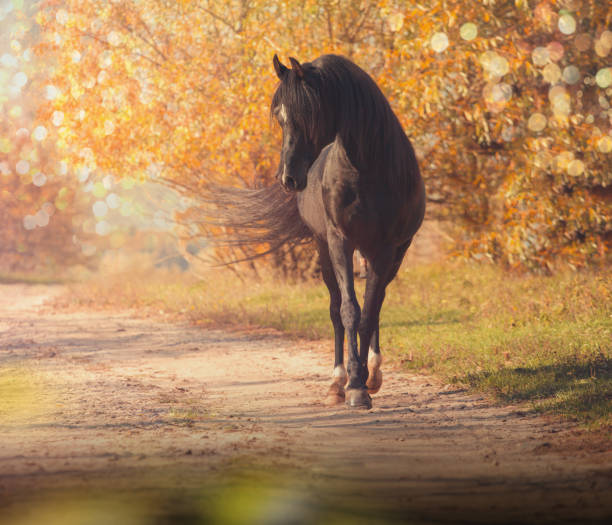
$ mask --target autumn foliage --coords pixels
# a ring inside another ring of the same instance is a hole
[[[552,268],[558,260],[577,266],[604,261],[611,240],[610,187],[612,175],[611,92],[612,6],[597,0],[487,1],[432,0],[424,3],[398,0],[315,0],[267,2],[256,0],[201,0],[168,2],[160,0],[44,0],[37,17],[44,36],[36,51],[54,66],[47,82],[58,92],[40,107],[39,117],[50,122],[61,113],[63,122],[56,129],[57,146],[73,168],[164,182],[190,198],[195,205],[178,217],[189,237],[203,234],[197,222],[197,198],[205,199],[210,183],[255,186],[271,183],[278,162],[279,132],[269,119],[269,103],[276,81],[270,62],[274,52],[306,61],[326,52],[347,54],[378,81],[418,150],[433,215],[445,220],[461,251],[477,257],[488,257],[513,267]]]
[[[74,222],[81,214],[78,188],[73,184],[68,172],[68,167],[51,142],[47,140],[48,130],[36,116],[37,101],[44,97],[47,75],[51,73],[33,54],[30,47],[36,40],[34,25],[23,16],[8,17],[3,12],[4,17],[0,19],[0,46],[11,51],[0,56],[0,272],[52,271],[67,264],[84,262],[87,258],[74,235]]]

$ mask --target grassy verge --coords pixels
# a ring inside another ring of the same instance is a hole
[[[536,410],[577,420],[589,428],[609,427],[612,417],[612,271],[604,270],[579,273],[568,272],[549,277],[509,274],[487,265],[447,264],[404,269],[389,287],[381,319],[381,344],[386,357],[407,368],[434,374],[446,381],[491,393],[504,402],[529,401]],[[254,281],[242,281],[229,272],[211,272],[206,279],[196,282],[184,276],[129,274],[103,279],[72,287],[68,300],[69,304],[150,309],[179,315],[205,326],[243,327],[252,325],[275,328],[293,336],[312,338],[331,338],[327,291],[321,283],[290,284],[264,278]],[[363,292],[363,281],[357,286]]]

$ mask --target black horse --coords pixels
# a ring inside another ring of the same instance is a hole
[[[330,294],[330,315],[335,335],[335,363],[332,383],[326,401],[332,403],[345,402],[352,407],[371,407],[370,393],[376,393],[382,384],[381,361],[379,342],[379,316],[387,286],[397,273],[405,253],[422,222],[425,210],[425,191],[413,148],[385,97],[370,76],[348,59],[338,55],[324,55],[309,63],[301,63],[290,57],[291,69],[283,65],[275,54],[273,64],[280,82],[273,97],[271,111],[282,127],[283,138],[278,177],[285,192],[279,192],[274,186],[257,190],[234,190],[217,195],[217,209],[224,210],[224,223],[240,232],[250,229],[251,235],[239,234],[234,242],[269,242],[272,251],[284,244],[314,237],[319,252],[322,274]],[[353,276],[353,251],[359,250],[368,263],[365,297],[361,311],[355,294]],[[345,334],[348,344],[348,365],[345,371],[343,349]],[[349,379],[346,395],[343,388]]]

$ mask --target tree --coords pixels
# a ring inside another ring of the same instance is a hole
[[[41,118],[48,119],[58,110],[66,116],[58,131],[65,156],[76,166],[83,164],[83,151],[90,152],[97,166],[118,176],[126,174],[163,181],[196,201],[196,205],[179,217],[191,236],[205,233],[197,221],[197,198],[206,199],[210,184],[263,185],[272,182],[278,156],[278,128],[269,124],[269,102],[276,80],[269,63],[273,52],[306,60],[327,52],[345,53],[371,73],[384,90],[417,147],[433,211],[453,225],[458,244],[468,254],[490,257],[511,266],[551,268],[558,259],[579,265],[604,259],[610,244],[610,103],[611,69],[605,65],[612,46],[611,7],[595,0],[494,1],[433,0],[425,5],[405,0],[313,0],[270,2],[251,0],[144,1],[44,0],[38,19],[46,39],[38,48],[58,64],[50,81],[61,93],[41,109]]]
[[[68,166],[59,159],[50,138],[52,125],[36,120],[34,100],[44,97],[47,70],[33,55],[30,47],[36,38],[36,30],[22,10],[14,8],[11,3],[11,11],[4,6],[0,23],[0,154],[0,271],[26,271],[43,268],[52,269],[59,265],[81,262],[86,258],[73,232],[73,223],[79,216],[76,193],[68,175]]]

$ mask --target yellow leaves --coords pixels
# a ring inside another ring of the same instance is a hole
[[[49,19],[47,13],[47,11],[41,10],[40,10],[36,13],[35,18],[35,20],[38,25],[44,28],[47,24]]]
[[[387,16],[387,22],[391,31],[393,32],[397,32],[401,30],[404,24],[404,15],[400,12],[396,12]]]
[[[389,0],[357,3],[346,0],[265,3],[228,0],[163,2],[139,0],[105,4],[103,11],[94,0],[68,0],[61,5],[69,16],[61,23],[50,8],[41,23],[52,41],[56,32],[64,44],[54,50],[58,68],[52,81],[63,92],[45,112],[49,120],[54,110],[66,115],[56,134],[73,164],[82,148],[91,147],[96,164],[119,177],[128,174],[136,178],[147,176],[146,165],[158,163],[189,192],[198,193],[211,180],[236,184],[271,181],[278,161],[278,128],[268,124],[269,100],[277,81],[270,64],[272,53],[308,60],[325,51],[347,54],[375,77],[410,134],[422,140],[427,159],[422,165],[430,193],[447,196],[447,213],[468,217],[481,227],[498,228],[505,200],[503,193],[489,194],[504,181],[513,195],[521,193],[539,195],[555,210],[551,188],[560,181],[543,183],[553,158],[562,151],[593,152],[586,156],[577,155],[561,169],[554,169],[554,176],[576,184],[588,177],[603,177],[602,158],[612,150],[607,128],[597,135],[590,134],[596,115],[588,123],[587,110],[576,102],[578,85],[566,83],[563,71],[570,62],[582,73],[589,70],[593,46],[578,50],[548,31],[550,23],[558,20],[557,3],[539,2],[531,12],[527,0],[511,2],[396,2]],[[534,46],[550,51],[539,66],[531,59]],[[589,42],[598,39],[592,20],[580,19],[581,28],[592,33]],[[596,84],[580,84],[585,100],[591,100]],[[432,34],[444,34],[437,53],[431,47]],[[554,212],[540,212],[540,224],[549,223]],[[527,227],[512,213],[513,229]],[[542,77],[556,90],[548,96]],[[523,199],[522,205],[536,209],[533,199]],[[94,36],[82,39],[80,30]],[[535,156],[544,150],[550,158]]]

